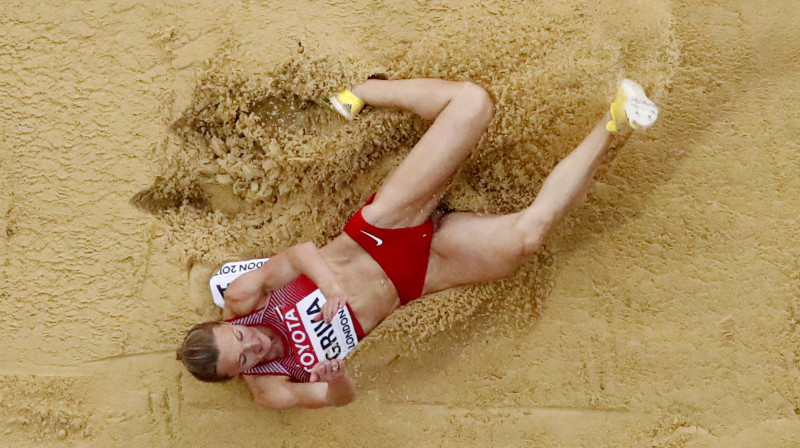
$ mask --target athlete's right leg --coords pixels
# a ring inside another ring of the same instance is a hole
[[[638,84],[626,80],[622,86],[626,90],[627,98],[617,97],[612,105],[612,111],[599,121],[591,132],[568,156],[561,160],[545,180],[539,193],[532,204],[520,212],[506,215],[484,216],[468,213],[454,213],[444,217],[433,238],[429,266],[423,293],[426,294],[461,285],[494,280],[510,275],[528,258],[539,250],[546,236],[555,224],[568,212],[583,200],[595,174],[611,145],[614,135],[609,129],[614,122],[613,130],[627,121],[630,127],[641,128],[652,125],[658,115],[658,108],[646,97]]]
[[[513,274],[526,259],[539,250],[550,230],[570,210],[584,198],[595,174],[610,146],[612,135],[605,127],[610,114],[606,114],[579,146],[558,163],[545,180],[540,191],[531,205],[520,212],[504,215],[478,215],[471,213],[452,213],[443,217],[433,237],[431,254],[424,290],[425,294],[467,284],[496,280]]]
[[[487,128],[493,112],[493,102],[485,90],[475,84],[432,79],[412,79],[408,80],[370,80],[352,89],[353,93],[368,105],[405,109],[434,122],[398,167],[391,172],[377,192],[374,201],[362,210],[364,218],[373,225],[385,228],[397,228],[415,226],[427,220],[438,204],[447,186],[460,165],[471,153]]]

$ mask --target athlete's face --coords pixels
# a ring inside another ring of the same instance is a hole
[[[270,338],[256,328],[238,325],[233,325],[225,323],[214,328],[215,341],[219,351],[219,356],[216,369],[218,373],[234,377],[258,364],[263,360],[269,359],[268,356],[274,347]]]

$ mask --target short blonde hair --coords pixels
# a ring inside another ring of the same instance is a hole
[[[217,364],[219,357],[219,350],[215,340],[214,329],[223,323],[219,321],[212,321],[198,324],[192,327],[187,333],[182,344],[178,349],[175,357],[180,360],[193,376],[202,381],[209,382],[218,382],[231,379],[232,377],[218,373],[217,370]]]

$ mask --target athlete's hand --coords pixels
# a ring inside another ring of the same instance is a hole
[[[346,374],[345,366],[343,361],[339,359],[334,359],[321,362],[315,365],[311,370],[310,383],[320,382],[330,382]]]
[[[337,287],[332,291],[328,292],[323,291],[327,301],[323,306],[321,311],[313,320],[318,321],[322,318],[327,323],[331,322],[338,311],[344,308],[348,301],[348,297],[341,288]]]

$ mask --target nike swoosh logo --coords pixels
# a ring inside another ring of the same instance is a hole
[[[383,244],[383,240],[365,231],[361,230],[361,232],[372,239],[376,242],[376,246],[380,246]]]

